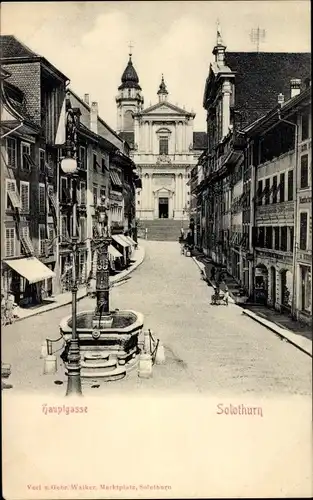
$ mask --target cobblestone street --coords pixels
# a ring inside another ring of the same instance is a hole
[[[165,346],[166,361],[165,365],[154,365],[152,379],[139,379],[136,369],[124,380],[101,384],[97,389],[91,389],[91,384],[84,385],[84,393],[96,394],[100,392],[128,390],[196,393],[208,391],[212,394],[261,394],[265,396],[295,394],[307,395],[311,393],[311,358],[289,344],[282,341],[272,332],[243,315],[241,308],[233,304],[219,307],[210,305],[211,289],[200,278],[199,270],[192,259],[180,255],[179,246],[176,242],[160,242],[140,241],[146,248],[146,260],[125,282],[113,288],[111,294],[111,307],[137,310],[145,315],[145,329],[149,327]],[[2,337],[3,361],[12,364],[12,374],[10,378],[14,388],[7,392],[51,392],[55,394],[64,394],[66,381],[60,361],[57,375],[43,375],[43,361],[40,357],[41,343],[48,337],[54,339],[59,337],[58,325],[61,319],[70,313],[70,305],[27,319],[5,328]],[[78,302],[78,309],[83,310],[94,307],[94,300],[86,298]],[[62,385],[53,384],[55,380],[64,381]]]

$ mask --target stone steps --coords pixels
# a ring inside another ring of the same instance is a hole
[[[81,376],[82,380],[85,379],[99,379],[102,381],[110,381],[119,380],[125,377],[127,372],[125,367],[124,366],[122,367],[118,366],[118,367],[112,370],[108,371],[103,371],[103,369],[97,369],[99,370],[93,369],[93,370],[89,372],[84,369],[81,370]]]
[[[101,362],[93,362],[87,361],[89,362],[83,361],[81,363],[81,369],[85,372],[83,373],[88,373],[96,370],[100,370],[104,372],[104,373],[109,372],[117,368],[118,364],[117,360],[110,360],[105,361],[101,360]]]
[[[81,375],[82,383],[89,385],[95,383],[118,380],[124,378],[128,372],[132,371],[138,365],[138,356],[121,365],[122,361],[119,362],[118,353],[104,352],[87,352],[82,354],[81,369]]]
[[[141,227],[148,230],[147,235],[147,240],[162,241],[178,241],[180,234],[181,227],[186,229],[188,226],[188,221],[183,221],[171,219],[157,219],[152,221],[145,220],[141,220],[140,223]]]
[[[88,352],[82,355],[84,361],[91,361],[95,363],[101,363],[104,361],[108,361],[110,356],[110,353],[106,352],[96,353],[90,352]]]

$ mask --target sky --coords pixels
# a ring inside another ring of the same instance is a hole
[[[34,51],[47,59],[70,79],[72,90],[82,97],[87,92],[90,96],[90,100],[98,102],[100,115],[112,128],[116,129],[116,106],[115,99],[122,74],[128,61],[129,43],[133,45],[133,63],[140,80],[146,107],[157,102],[157,92],[163,72],[169,93],[168,101],[196,114],[193,129],[197,131],[206,130],[205,112],[202,106],[203,91],[210,64],[214,58],[212,52],[216,39],[217,19],[228,51],[251,51],[256,50],[250,38],[251,30],[259,27],[267,32],[260,46],[260,51],[295,52],[310,52],[310,4],[307,0],[209,1],[158,1],[52,2],[2,2],[1,23],[1,34],[12,34]]]

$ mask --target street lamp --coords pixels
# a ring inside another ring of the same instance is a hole
[[[96,295],[97,301],[93,321],[93,326],[95,330],[112,326],[113,318],[110,313],[109,292],[109,265],[108,250],[111,240],[109,232],[108,221],[106,198],[102,195],[100,204],[96,208],[97,226],[94,227],[94,240],[97,250],[96,290]]]
[[[79,238],[77,232],[77,180],[78,176],[77,171],[78,168],[76,155],[77,147],[76,117],[70,107],[67,112],[66,131],[66,143],[64,149],[65,155],[61,160],[60,164],[62,171],[72,179],[72,197],[71,201],[72,215],[72,220],[71,243],[73,264],[72,269],[72,284],[71,288],[72,296],[72,326],[71,331],[72,335],[70,340],[67,361],[67,368],[68,376],[66,396],[82,396],[80,356],[79,341],[77,331],[77,293],[78,289],[77,282],[77,246]]]

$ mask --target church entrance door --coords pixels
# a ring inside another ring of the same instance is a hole
[[[169,201],[167,197],[160,197],[159,200],[159,218],[168,218],[169,216]]]

